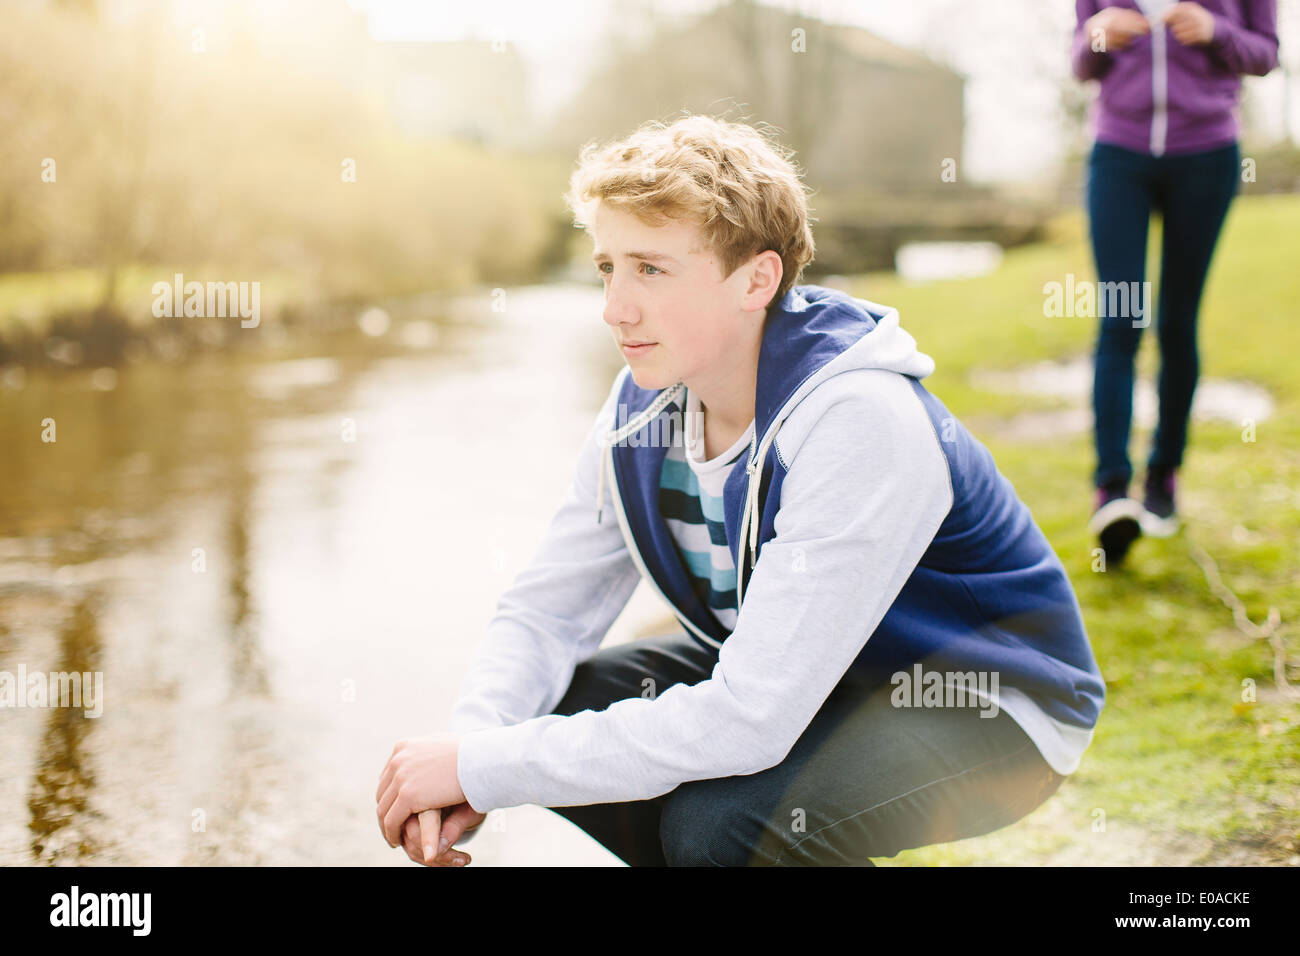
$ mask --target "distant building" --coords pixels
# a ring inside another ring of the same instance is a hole
[[[607,139],[629,132],[648,118],[669,120],[682,109],[749,121],[763,121],[777,127],[779,140],[794,149],[812,184],[827,191],[860,191],[919,194],[941,189],[940,168],[947,158],[960,163],[963,145],[964,78],[952,70],[857,27],[827,23],[745,0],[735,0],[695,19],[667,24],[635,48],[611,50],[609,60],[549,125],[549,143],[568,152],[587,139]]]

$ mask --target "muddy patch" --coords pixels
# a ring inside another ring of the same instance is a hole
[[[971,385],[991,392],[1054,397],[1061,400],[1062,407],[1027,412],[1009,417],[980,422],[988,431],[1000,438],[1021,441],[1038,441],[1092,430],[1093,421],[1092,400],[1093,364],[1091,356],[1081,356],[1065,361],[1044,361],[1008,370],[976,370],[968,377]],[[1194,421],[1219,421],[1241,426],[1248,422],[1259,423],[1273,415],[1274,402],[1267,390],[1252,382],[1201,377],[1193,399],[1192,417]],[[1157,424],[1158,397],[1154,381],[1139,376],[1135,382],[1133,406],[1134,429],[1150,430]]]

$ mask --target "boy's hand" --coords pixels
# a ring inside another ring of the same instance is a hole
[[[449,866],[468,865],[472,860],[469,854],[454,849],[454,845],[464,833],[480,825],[487,816],[475,810],[466,802],[444,810],[428,810],[407,818],[403,828],[403,847],[409,858],[418,863],[434,866]]]
[[[429,737],[399,741],[382,770],[377,793],[377,815],[381,830],[391,848],[402,844],[403,831],[407,818],[426,810],[439,809],[465,803],[466,799],[457,779],[458,734],[443,733]]]
[[[1086,24],[1086,31],[1089,37],[1095,37],[1100,30],[1104,38],[1104,47],[1106,51],[1125,49],[1135,37],[1150,32],[1150,25],[1145,17],[1137,11],[1125,8],[1107,7],[1090,17]]]
[[[462,866],[468,864],[469,858],[467,854],[452,849],[449,844],[443,852],[436,849],[440,844],[441,818],[442,810],[424,810],[408,817],[403,825],[401,846],[411,860],[426,866]]]
[[[1206,45],[1213,40],[1215,24],[1213,15],[1198,3],[1192,2],[1178,2],[1168,9],[1163,16],[1164,22],[1179,44],[1186,46]]]
[[[478,827],[486,818],[487,814],[476,812],[468,802],[463,802],[453,807],[447,808],[442,811],[441,833],[442,839],[446,841],[448,846],[452,846],[467,832]]]

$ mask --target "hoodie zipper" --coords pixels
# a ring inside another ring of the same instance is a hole
[[[1150,140],[1150,151],[1155,156],[1161,156],[1165,149],[1167,122],[1167,36],[1164,24],[1156,17],[1149,16],[1151,31],[1153,63],[1152,70],[1153,113]]]

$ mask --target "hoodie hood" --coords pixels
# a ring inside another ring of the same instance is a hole
[[[762,469],[783,422],[802,400],[829,377],[852,369],[871,368],[891,370],[920,380],[934,372],[934,359],[918,350],[915,339],[900,326],[898,310],[815,284],[794,286],[768,314],[759,356],[755,400],[754,435],[745,465],[745,492],[739,522],[739,541],[749,541],[750,568],[756,562],[759,545],[759,523],[755,518]],[[681,382],[659,391],[639,388],[626,372],[614,425],[601,437],[604,448],[622,445],[667,410],[683,411],[686,385]],[[604,454],[599,472],[596,521],[602,520],[605,482],[614,457]],[[744,563],[737,559],[737,606],[743,597]]]

